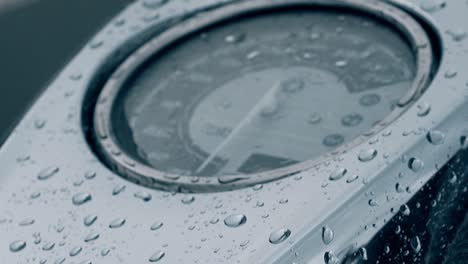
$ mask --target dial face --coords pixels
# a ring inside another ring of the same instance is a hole
[[[415,58],[409,46],[396,30],[372,18],[356,13],[320,9],[316,10],[294,10],[263,14],[234,20],[193,35],[156,54],[136,71],[125,84],[114,105],[112,122],[116,137],[125,151],[157,170],[174,174],[209,177],[237,174],[252,174],[268,171],[315,158],[359,136],[388,115],[411,86],[415,75]]]

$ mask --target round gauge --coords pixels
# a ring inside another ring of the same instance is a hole
[[[253,1],[244,7],[217,13],[183,23],[145,45],[124,63],[109,81],[100,96],[95,115],[95,126],[102,152],[113,162],[123,157],[124,171],[127,175],[150,177],[152,181],[180,181],[181,176],[191,184],[214,184],[211,178],[242,180],[248,179],[249,183],[286,176],[307,168],[333,150],[346,148],[365,139],[361,136],[377,125],[397,117],[408,105],[404,98],[412,98],[421,91],[421,83],[428,81],[420,71],[430,69],[429,41],[417,23],[404,13],[385,5],[388,14],[377,16],[370,12],[373,4],[363,4],[366,10],[338,8],[325,4],[309,4],[315,1],[298,1],[301,5],[279,5],[289,1],[280,1],[274,5],[266,1]],[[398,21],[404,16],[404,23],[412,27],[401,32],[402,25],[392,25],[387,21]],[[384,19],[393,13],[394,19]]]

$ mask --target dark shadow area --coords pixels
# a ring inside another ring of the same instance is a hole
[[[1,87],[2,96],[0,96],[0,146],[34,100],[59,71],[100,28],[133,0],[84,0],[74,1],[52,0],[42,0],[0,14],[0,31],[2,35],[0,42],[0,65]]]

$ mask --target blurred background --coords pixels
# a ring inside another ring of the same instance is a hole
[[[1,93],[0,100],[0,146],[34,100],[60,70],[100,28],[133,0],[81,0],[75,1],[53,0],[0,0],[0,30],[1,34],[0,41],[0,89]]]

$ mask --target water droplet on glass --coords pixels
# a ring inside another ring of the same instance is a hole
[[[345,176],[345,175],[347,172],[347,170],[343,168],[341,168],[334,170],[331,174],[330,173],[329,180],[334,181],[338,180]]]
[[[231,34],[226,36],[225,38],[225,42],[232,44],[235,43],[239,43],[245,40],[246,35],[245,33],[241,33],[239,34]]]
[[[17,240],[10,243],[9,248],[11,252],[18,252],[22,250],[26,247],[26,242],[21,240]]]
[[[432,130],[427,133],[426,137],[429,142],[434,145],[439,145],[444,143],[445,139],[445,135],[441,132],[437,130]]]
[[[410,210],[409,206],[405,204],[400,207],[400,211],[403,215],[408,216],[409,216],[411,211]]]
[[[376,200],[372,199],[371,198],[368,202],[369,205],[373,207],[374,207],[378,206],[378,202]]]
[[[331,243],[333,241],[334,237],[334,233],[332,229],[326,226],[325,225],[322,229],[322,239],[323,243],[327,245]]]
[[[377,150],[373,149],[365,149],[367,150],[363,150],[359,153],[358,158],[361,162],[367,162],[373,160],[377,155]]]
[[[278,244],[286,240],[291,235],[291,231],[289,229],[285,228],[281,228],[271,233],[269,238],[269,242],[272,244]]]
[[[264,187],[263,186],[262,184],[258,184],[254,185],[252,189],[256,191],[260,190]]]
[[[417,158],[413,157],[414,158],[410,158],[408,162],[408,166],[412,171],[417,172],[421,170],[424,166],[424,162]]]
[[[36,177],[40,180],[46,180],[50,178],[56,174],[59,170],[59,168],[54,166],[49,166],[51,167],[48,167],[39,172],[38,176]]]
[[[288,203],[288,199],[287,198],[283,198],[279,200],[280,205],[281,204],[285,204]]]
[[[151,200],[152,199],[152,195],[144,191],[139,191],[134,194],[134,197],[138,198],[144,201],[145,202],[147,202]]]
[[[225,218],[224,221],[225,225],[229,227],[238,227],[246,223],[247,219],[247,218],[245,215],[241,214],[234,214]]]
[[[114,220],[108,225],[110,226],[108,227],[113,229],[122,227],[124,225],[126,221],[127,220],[123,218],[119,218]]]
[[[110,253],[110,249],[106,248],[105,248],[101,250],[101,256],[103,256],[103,257],[108,255]]]
[[[92,197],[90,193],[86,192],[82,192],[75,194],[72,198],[72,200],[73,204],[78,206],[88,202],[92,200]]]
[[[357,180],[359,177],[358,175],[353,175],[349,176],[346,180],[347,183],[351,183]]]
[[[342,125],[348,127],[354,127],[362,123],[363,119],[362,115],[355,113],[350,113],[343,117],[341,120]]]
[[[340,145],[344,142],[344,138],[342,135],[338,134],[333,134],[326,136],[323,141],[323,145],[327,146],[328,147],[335,147]]]
[[[34,121],[34,125],[36,129],[41,129],[45,126],[46,122],[45,120],[41,119],[37,119]]]
[[[156,262],[160,261],[165,255],[165,252],[160,250],[156,252],[149,258],[149,262]]]

